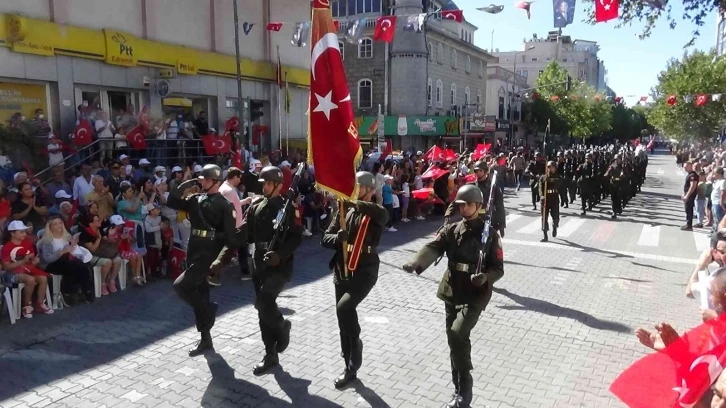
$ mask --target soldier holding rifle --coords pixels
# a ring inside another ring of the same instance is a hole
[[[344,217],[335,216],[322,239],[322,247],[336,250],[329,264],[333,272],[336,301],[336,312],[340,331],[341,353],[345,363],[344,373],[333,381],[336,388],[342,388],[356,379],[357,372],[362,364],[362,350],[363,344],[360,338],[361,329],[359,324],[356,308],[365,298],[377,282],[380,261],[376,251],[379,241],[388,219],[388,212],[383,206],[371,201],[375,194],[375,176],[369,172],[361,171],[356,174],[356,180],[359,186],[358,202],[344,201]],[[347,254],[344,255],[343,245],[347,246]],[[341,218],[345,220],[345,225],[341,227]]]
[[[291,322],[284,319],[275,300],[290,280],[293,272],[294,252],[302,241],[302,227],[296,224],[292,205],[297,191],[297,185],[303,165],[301,163],[286,197],[279,195],[284,181],[282,171],[273,165],[263,168],[259,175],[259,181],[262,185],[263,198],[253,203],[249,209],[246,220],[249,234],[249,242],[254,244],[252,279],[256,296],[255,307],[258,312],[261,334],[265,349],[265,355],[262,361],[254,367],[253,374],[260,375],[279,364],[278,353],[284,352],[290,341]]]
[[[547,165],[547,170],[546,174],[541,176],[539,182],[539,194],[541,198],[542,224],[542,228],[544,236],[541,242],[547,242],[549,226],[548,218],[551,214],[553,225],[553,237],[557,237],[557,230],[559,223],[559,198],[561,180],[557,175],[557,164],[553,161],[549,161]]]
[[[491,298],[494,283],[504,275],[503,253],[500,236],[489,220],[494,193],[490,190],[489,198],[485,218],[478,215],[484,203],[483,194],[477,185],[465,185],[458,190],[455,202],[463,219],[457,223],[445,224],[432,241],[428,243],[418,252],[413,260],[402,266],[405,271],[420,274],[439,257],[446,253],[448,260],[448,267],[438,289],[437,296],[445,302],[446,322],[446,330],[450,352],[452,380],[455,392],[447,407],[469,407],[472,400],[473,379],[471,373],[472,367],[470,334]],[[496,183],[492,182],[491,189],[496,188]],[[496,171],[492,179],[496,179]]]

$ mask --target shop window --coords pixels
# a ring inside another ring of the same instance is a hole
[[[443,83],[441,80],[437,80],[436,91],[436,106],[440,109],[443,105]]]
[[[135,112],[135,108],[132,103],[132,98],[131,93],[125,92],[107,91],[110,108],[109,118],[112,118],[112,123],[118,127],[119,127],[119,123],[126,114],[127,117],[129,112]]]
[[[368,79],[361,79],[358,83],[358,108],[371,108],[373,104],[372,97],[373,90],[372,87],[372,81]]]
[[[365,37],[359,40],[358,51],[358,58],[369,59],[367,58],[372,58],[373,54],[373,43],[371,38]]]

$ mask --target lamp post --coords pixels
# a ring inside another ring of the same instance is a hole
[[[515,93],[516,83],[516,76],[517,74],[516,69],[517,59],[518,55],[526,52],[535,48],[535,46],[528,46],[524,51],[516,52],[514,54],[513,74],[512,79],[512,90],[511,95],[509,98],[509,113],[508,117],[509,121],[509,143],[510,149],[513,145],[514,134],[513,127],[513,101]]]

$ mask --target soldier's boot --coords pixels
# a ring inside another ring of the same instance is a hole
[[[350,366],[353,371],[356,372],[359,370],[362,365],[362,360],[363,344],[359,337],[351,341],[351,347]]]
[[[270,347],[267,347],[266,355],[264,356],[262,361],[256,365],[253,369],[253,375],[261,375],[265,373],[271,369],[279,365],[279,358],[274,346]]]
[[[334,385],[336,389],[340,389],[345,387],[357,379],[357,372],[349,367],[347,365],[344,372],[338,377],[334,380]]]
[[[201,332],[201,340],[197,344],[194,349],[190,349],[188,353],[189,357],[195,357],[203,354],[208,351],[214,351],[212,339],[209,331]]]
[[[333,381],[336,388],[343,388],[351,382],[356,379],[356,373],[350,370],[351,348],[351,342],[349,338],[345,336],[341,333],[340,337],[341,339],[341,356],[344,360],[345,364],[345,369],[343,373]]]
[[[548,242],[548,235],[547,231],[543,231],[543,236],[544,234],[543,240],[542,238],[540,242]]]
[[[459,375],[460,379],[460,389],[459,396],[460,398],[458,403],[457,408],[469,408],[473,398],[473,379],[469,371],[460,371]]]
[[[283,327],[280,336],[276,345],[276,352],[280,353],[284,352],[288,346],[290,341],[291,323],[289,320],[284,320]]]
[[[558,228],[557,226],[553,226],[553,229],[552,234],[553,238],[556,238],[557,236],[557,228]]]
[[[459,392],[460,394],[460,386],[459,371],[454,369],[453,368],[451,372],[452,376],[452,382],[454,386],[455,391],[450,402],[446,406],[446,408],[455,408],[459,406],[460,398]]]

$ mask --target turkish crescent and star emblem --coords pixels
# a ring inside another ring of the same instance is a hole
[[[381,22],[381,27],[384,31],[391,27],[392,23],[391,23],[390,19],[383,19]]]
[[[605,10],[609,10],[612,4],[612,1],[614,0],[599,0],[601,5],[603,6]]]

